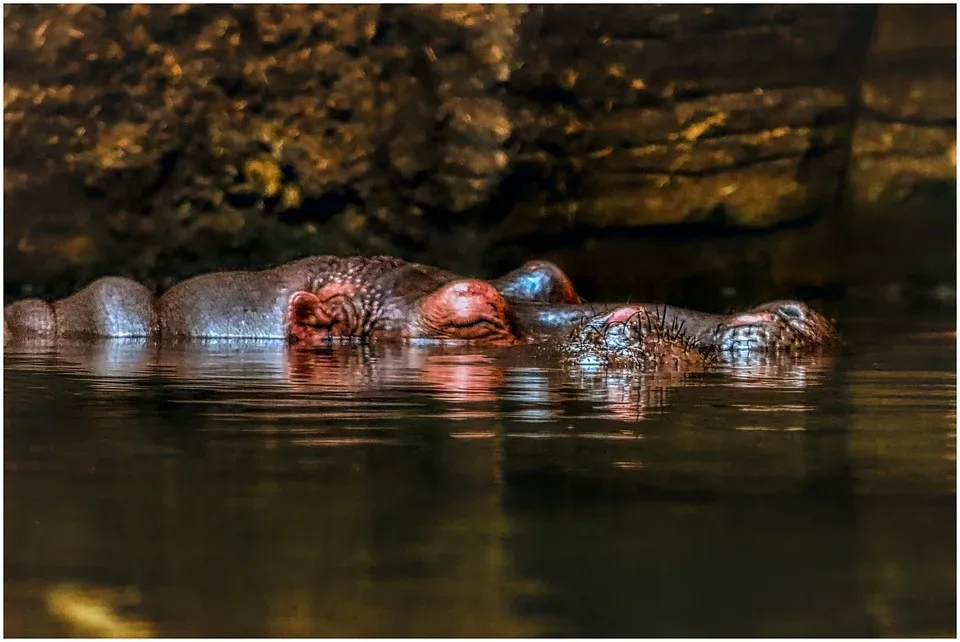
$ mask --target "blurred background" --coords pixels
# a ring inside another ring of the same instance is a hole
[[[61,297],[103,274],[125,274],[160,290],[190,275],[215,269],[265,267],[310,254],[385,253],[486,277],[538,256],[559,262],[587,298],[644,297],[713,309],[782,296],[940,306],[956,304],[956,6],[933,6],[547,6],[529,5],[313,6],[257,5],[9,6],[4,6],[4,300],[27,296]]]

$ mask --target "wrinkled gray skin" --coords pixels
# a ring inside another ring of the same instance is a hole
[[[459,277],[448,272],[387,257],[362,257],[342,258],[321,256],[307,258],[262,271],[217,272],[193,277],[174,286],[157,299],[143,285],[128,279],[113,277],[100,279],[71,296],[51,304],[34,299],[15,302],[4,308],[5,339],[28,335],[47,336],[287,339],[286,318],[289,299],[296,292],[314,290],[335,279],[367,286],[360,294],[363,304],[376,309],[375,314],[387,327],[395,320],[401,320],[414,300]]]
[[[463,278],[451,272],[390,257],[319,257],[306,258],[264,271],[217,272],[188,279],[156,298],[146,287],[128,279],[113,277],[99,279],[70,297],[50,303],[35,299],[13,302],[4,309],[4,343],[36,337],[147,337],[161,339],[232,338],[290,339],[290,301],[295,292],[318,292],[330,285],[350,288],[351,303],[361,316],[355,333],[363,339],[431,338],[420,319],[422,301],[441,288]],[[815,351],[837,344],[838,336],[828,321],[799,301],[771,302],[734,315],[714,315],[662,305],[612,303],[582,304],[565,275],[554,264],[533,261],[496,280],[489,281],[506,303],[507,327],[519,343],[551,342],[572,355],[603,359],[625,357],[658,364],[663,361],[710,360],[724,353],[752,351],[799,353]]]

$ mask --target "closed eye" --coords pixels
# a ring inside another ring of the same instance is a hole
[[[457,328],[466,328],[479,326],[483,326],[492,328],[501,329],[505,327],[505,325],[500,319],[481,316],[473,319],[456,321],[452,319],[448,321],[448,325]]]
[[[463,324],[451,324],[451,334],[455,336],[459,336],[463,338],[477,338],[503,334],[506,328],[501,324],[494,323],[487,320],[480,319],[475,321]]]

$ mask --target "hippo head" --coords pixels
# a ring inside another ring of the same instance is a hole
[[[396,336],[400,338],[468,341],[490,345],[509,345],[516,342],[506,300],[492,284],[477,279],[458,279],[447,283],[411,302],[399,297],[387,305],[381,305],[382,299],[356,290],[349,283],[331,282],[313,292],[300,290],[291,296],[287,312],[287,333],[295,342],[316,345],[335,338],[365,339],[371,336]]]
[[[723,352],[729,353],[748,352],[792,353],[807,353],[839,345],[839,335],[831,323],[823,316],[801,302],[788,300],[765,303],[745,312],[736,314],[706,333],[705,336]]]
[[[564,352],[580,364],[661,370],[719,363],[738,363],[741,355],[795,356],[819,353],[839,345],[839,335],[828,320],[804,304],[793,301],[778,301],[760,305],[748,311],[725,317],[717,316],[717,323],[704,325],[695,318],[687,325],[688,318],[674,314],[668,316],[667,310],[641,305],[626,305],[597,316],[587,316],[563,346]]]
[[[713,362],[716,353],[683,334],[680,324],[667,324],[658,310],[632,306],[624,306],[602,315],[585,318],[561,346],[562,351],[579,366],[625,368],[636,370],[669,370],[694,367]]]
[[[411,315],[412,335],[426,338],[464,340],[493,345],[509,345],[516,342],[506,300],[494,286],[487,282],[475,279],[458,279],[443,286],[436,291],[418,300]]]

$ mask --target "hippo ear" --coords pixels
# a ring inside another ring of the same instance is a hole
[[[301,341],[305,340],[313,334],[312,329],[321,323],[322,311],[319,299],[315,294],[304,291],[298,291],[291,296],[288,306],[287,319],[287,331],[289,336]]]
[[[429,338],[473,340],[494,343],[510,343],[514,341],[507,302],[494,286],[487,282],[475,279],[460,279],[448,283],[436,291],[420,300],[418,312],[420,326]]]
[[[567,303],[576,304],[582,302],[566,274],[554,263],[542,260],[529,261],[522,266],[490,282],[508,301],[544,303]]]

